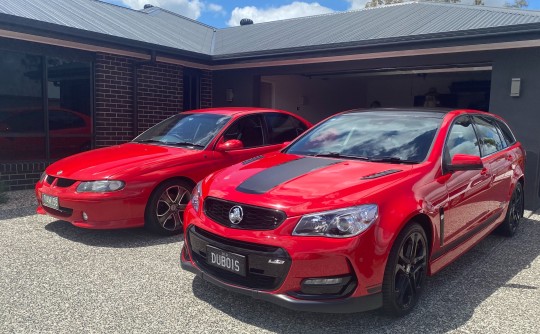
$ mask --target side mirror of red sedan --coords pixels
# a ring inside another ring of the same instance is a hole
[[[229,151],[243,149],[244,147],[242,141],[236,139],[232,139],[222,143],[218,144],[216,148],[216,151],[224,152]]]
[[[472,170],[480,170],[484,168],[481,158],[478,156],[463,154],[456,154],[452,159],[451,164],[446,167],[449,171]]]

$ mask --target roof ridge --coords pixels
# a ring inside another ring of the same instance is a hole
[[[531,16],[540,16],[540,10],[523,9],[519,8],[503,7],[484,5],[478,5],[463,3],[451,3],[443,2],[442,0],[438,1],[426,0],[417,0],[413,2],[424,5],[431,5],[451,7],[468,8],[475,10],[481,11],[496,12],[501,12],[509,14],[513,14]],[[533,15],[526,15],[531,14]]]
[[[156,6],[152,5],[152,7],[148,8],[148,11],[141,10],[140,12],[142,12],[148,14],[152,11],[154,11],[158,10],[183,19],[193,22],[211,29],[217,29],[214,27],[204,23],[197,20],[192,19],[183,15],[163,8]],[[101,0],[96,0],[99,1]]]

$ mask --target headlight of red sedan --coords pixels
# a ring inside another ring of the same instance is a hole
[[[200,202],[202,201],[201,194],[201,186],[202,180],[200,183],[199,181],[195,187],[194,187],[191,198],[191,202],[193,207],[197,213],[199,212]]]
[[[80,183],[77,188],[77,192],[81,193],[82,192],[110,192],[119,190],[124,188],[125,184],[123,181],[111,180],[103,180],[101,181],[88,181]]]
[[[374,204],[368,204],[353,207],[323,212],[305,215],[300,219],[293,232],[293,235],[302,236],[320,236],[338,238],[343,238],[355,236],[361,233],[371,226],[378,216],[378,206]]]

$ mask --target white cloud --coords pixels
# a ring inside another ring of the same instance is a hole
[[[145,4],[149,4],[166,9],[190,18],[195,19],[200,18],[201,12],[205,7],[204,3],[199,0],[121,0],[125,5],[133,9],[139,10],[143,8]]]
[[[335,11],[327,7],[323,6],[316,2],[310,3],[296,1],[288,5],[284,5],[280,7],[276,7],[258,8],[253,6],[237,7],[231,12],[231,17],[227,23],[230,26],[238,26],[241,19],[246,18],[252,19],[256,23],[287,19],[306,16],[330,13]]]
[[[350,4],[349,10],[363,9],[369,0],[347,0]]]
[[[224,12],[223,6],[222,6],[218,4],[211,3],[207,5],[206,4],[206,8],[210,11],[217,12]]]

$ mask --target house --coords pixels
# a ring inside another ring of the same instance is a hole
[[[63,156],[88,149],[123,143],[165,118],[180,111],[213,106],[261,106],[290,110],[314,122],[341,110],[369,106],[376,101],[384,107],[408,107],[432,104],[450,107],[477,108],[501,115],[508,120],[527,150],[526,207],[540,208],[540,137],[536,132],[540,126],[540,12],[501,8],[422,2],[411,2],[368,9],[217,29],[160,8],[149,6],[139,12],[94,0],[1,0],[0,12],[0,178],[13,189],[30,188],[48,163]]]

